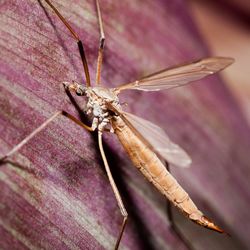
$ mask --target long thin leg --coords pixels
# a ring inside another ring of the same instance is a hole
[[[98,17],[99,26],[100,30],[100,43],[98,53],[97,65],[96,76],[96,84],[98,85],[100,84],[101,70],[103,58],[103,54],[105,41],[105,37],[104,32],[102,18],[100,9],[99,0],[96,0],[96,5]]]
[[[49,118],[36,129],[26,137],[18,144],[11,149],[7,154],[0,158],[0,162],[6,161],[5,160],[16,152],[27,143],[37,134],[42,130],[57,117],[57,116],[62,115],[68,118],[77,124],[86,129],[90,131],[93,131],[92,128],[86,125],[80,121],[76,118],[65,111],[59,111],[57,112]]]
[[[98,131],[98,141],[101,154],[104,164],[107,175],[114,193],[120,210],[123,217],[123,221],[121,227],[118,238],[116,242],[115,249],[118,249],[123,233],[125,228],[128,216],[128,214],[126,210],[122,200],[118,189],[115,183],[106,158],[103,147],[102,142],[102,132],[100,131]]]
[[[90,77],[89,72],[87,60],[86,58],[83,44],[78,35],[73,29],[63,16],[62,16],[58,10],[49,0],[45,0],[48,5],[53,9],[56,14],[67,28],[70,32],[75,40],[76,40],[81,58],[85,74],[86,80],[86,85],[88,88],[91,84],[90,81]]]

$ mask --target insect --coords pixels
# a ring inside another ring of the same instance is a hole
[[[86,112],[92,119],[92,123],[91,127],[84,124],[71,115],[64,111],[57,112],[34,131],[2,158],[2,160],[6,159],[17,151],[59,115],[64,115],[84,128],[90,131],[98,130],[98,140],[100,151],[106,171],[119,207],[123,216],[123,222],[116,242],[115,249],[118,248],[125,228],[128,216],[121,197],[111,173],[103,148],[102,141],[102,134],[107,131],[115,132],[128,154],[134,164],[150,182],[191,220],[196,223],[208,228],[220,232],[224,231],[218,227],[199,210],[192,201],[189,196],[166,169],[161,159],[162,158],[171,164],[183,167],[190,165],[191,160],[187,153],[177,145],[171,141],[162,129],[148,121],[129,113],[123,111],[118,97],[121,92],[130,89],[134,89],[144,91],[157,91],[177,87],[202,78],[223,69],[232,63],[234,59],[228,58],[216,57],[203,59],[195,62],[170,69],[166,69],[147,76],[139,80],[119,86],[115,88],[108,88],[102,87],[100,83],[105,37],[100,8],[98,0],[96,0],[97,11],[100,29],[100,43],[98,55],[95,88],[91,85],[87,61],[83,44],[71,26],[49,0],[45,0],[48,5],[52,8],[67,28],[77,43],[82,61],[86,79],[86,87],[76,82],[65,82],[64,85],[67,90],[73,91],[78,95],[86,97],[87,101],[86,108]]]

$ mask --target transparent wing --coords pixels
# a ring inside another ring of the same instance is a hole
[[[187,167],[192,163],[191,159],[185,151],[176,144],[171,141],[163,129],[152,123],[139,117],[127,112],[122,112],[121,116],[129,127],[137,134],[141,135],[143,140],[144,138],[148,144],[152,146],[152,148],[168,162],[181,167]]]
[[[146,91],[156,91],[161,90],[168,89],[184,85],[207,76],[215,73],[223,69],[233,63],[235,59],[223,57],[210,57],[212,58],[207,58],[191,63],[163,70],[147,76],[141,79],[134,82],[122,85],[115,89],[119,92],[126,89],[134,89]]]

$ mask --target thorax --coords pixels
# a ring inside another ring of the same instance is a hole
[[[85,93],[87,98],[86,110],[87,114],[92,116],[93,117],[92,128],[94,129],[98,128],[99,130],[103,130],[106,126],[106,125],[110,123],[110,120],[114,114],[111,114],[108,107],[111,105],[115,107],[116,109],[121,110],[121,105],[120,107],[119,99],[117,95],[113,89],[106,88],[100,87],[95,87],[91,88],[92,87],[85,89]]]

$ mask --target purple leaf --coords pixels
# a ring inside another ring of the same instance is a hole
[[[122,218],[104,170],[97,143],[97,138],[65,118],[60,116],[9,159],[9,163],[0,165],[0,249],[113,249],[119,231]],[[250,218],[249,211],[249,128],[236,102],[218,76],[213,76],[192,85],[170,91],[155,93],[143,93],[135,91],[129,91],[120,98],[129,104],[126,110],[132,112],[161,126],[171,138],[188,152],[194,161],[190,170],[172,169],[174,174],[202,211],[233,236],[232,238],[206,230],[188,221],[182,214],[176,213],[175,217],[178,227],[195,249],[241,249],[249,244]],[[6,153],[54,113],[63,109],[80,118],[81,114],[64,90],[62,82],[74,80],[81,82],[83,78],[83,71],[76,44],[66,28],[44,2],[18,0],[4,1],[0,4],[1,35],[0,66],[0,119],[1,155]],[[106,43],[102,73],[102,83],[106,86],[114,86],[137,79],[143,76],[166,67],[207,56],[207,51],[190,17],[184,1],[165,2],[160,0],[154,1],[112,1],[100,0],[106,38]],[[106,134],[105,139],[105,150],[117,185],[121,193],[129,214],[129,222],[122,240],[121,249],[186,249],[185,243],[170,229],[166,211],[166,201],[141,175],[132,165],[114,135]],[[92,82],[94,82],[99,39],[99,31],[94,1],[53,1],[83,40],[88,60]],[[84,108],[84,98],[73,96],[80,108]]]

